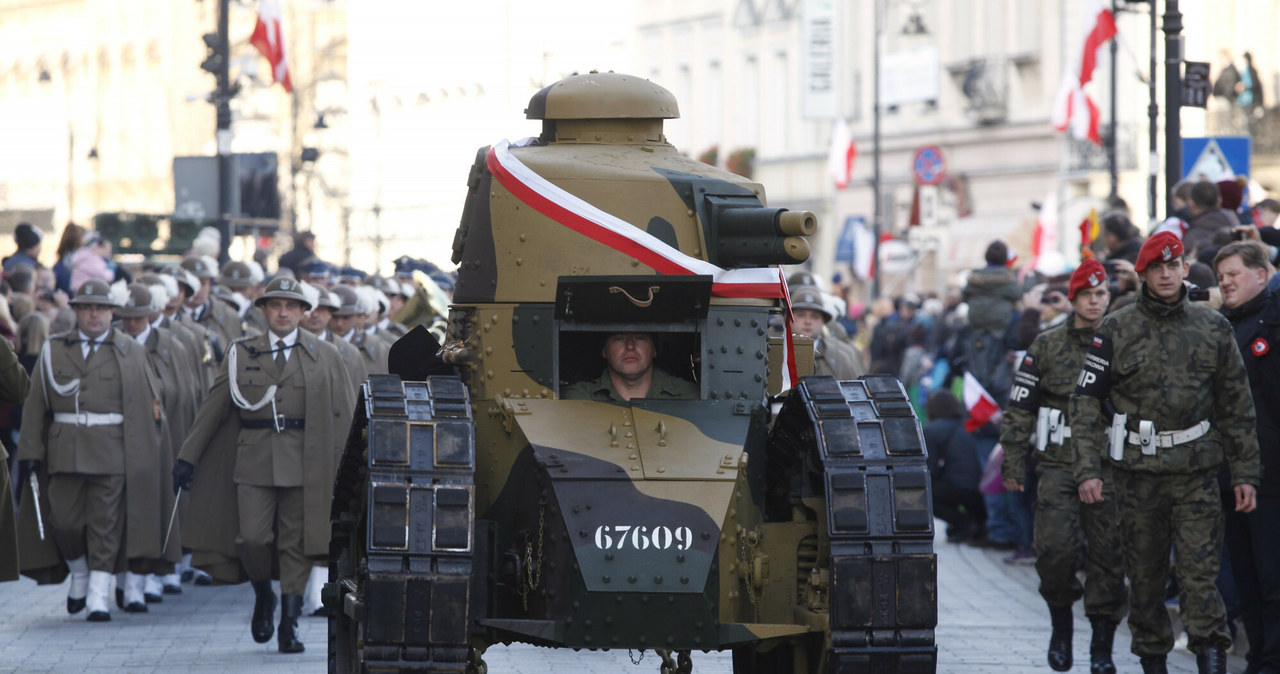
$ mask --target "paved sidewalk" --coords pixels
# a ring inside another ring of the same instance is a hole
[[[266,645],[253,643],[247,626],[253,595],[248,586],[215,588],[186,585],[182,596],[166,596],[165,602],[140,615],[114,612],[111,623],[87,624],[83,614],[69,617],[65,611],[65,585],[42,588],[27,579],[0,585],[0,672],[171,672],[179,669],[197,672],[326,672],[326,622],[318,618],[301,618],[299,630],[308,650],[300,655],[279,655],[274,639]],[[1049,625],[1048,614],[1036,590],[1038,581],[1033,567],[1002,564],[1004,553],[945,543],[941,538],[934,544],[939,558],[939,625],[937,629],[940,674],[1044,674]],[[597,652],[546,649],[520,645],[491,648],[484,656],[493,674],[653,672],[658,670],[659,660],[649,652],[639,666],[632,666],[625,651]],[[1075,672],[1088,672],[1089,624],[1076,605]],[[696,673],[727,674],[733,670],[728,653],[693,654]],[[1128,653],[1130,635],[1123,624],[1116,636],[1116,663],[1121,673],[1140,672],[1137,658]],[[1170,658],[1170,672],[1196,672],[1193,655],[1175,651]],[[1243,669],[1243,660],[1233,656],[1231,671]]]

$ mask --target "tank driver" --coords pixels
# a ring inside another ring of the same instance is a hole
[[[638,332],[610,333],[606,338],[602,350],[607,366],[598,379],[591,381],[584,381],[571,385],[561,392],[561,399],[592,400],[606,402],[629,401],[634,398],[697,399],[699,394],[696,386],[688,381],[670,374],[653,365],[657,351],[652,335]]]

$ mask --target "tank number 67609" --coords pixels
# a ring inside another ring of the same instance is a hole
[[[644,526],[614,525],[601,525],[596,529],[594,540],[596,547],[600,549],[623,549],[628,547],[639,550],[654,549],[664,550],[674,547],[679,550],[688,550],[692,543],[692,533],[689,527],[676,527],[658,526],[651,529]]]

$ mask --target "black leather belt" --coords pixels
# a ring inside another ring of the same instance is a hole
[[[286,430],[293,429],[303,429],[305,426],[305,419],[297,418],[280,418],[274,419],[269,418],[265,419],[242,419],[241,424],[242,428],[255,430],[260,429]]]

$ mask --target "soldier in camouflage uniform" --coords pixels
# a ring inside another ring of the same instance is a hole
[[[1036,568],[1040,578],[1040,592],[1048,605],[1053,629],[1048,652],[1049,665],[1056,671],[1069,671],[1072,665],[1072,605],[1083,596],[1086,614],[1092,623],[1091,666],[1092,674],[1115,674],[1112,654],[1114,632],[1127,607],[1115,500],[1109,470],[1104,468],[1103,477],[1107,490],[1106,499],[1099,503],[1081,504],[1073,469],[1075,449],[1066,410],[1092,338],[1107,309],[1110,297],[1102,264],[1091,259],[1082,263],[1071,276],[1067,296],[1074,310],[1068,322],[1040,334],[1029,347],[1016,372],[1000,441],[1005,450],[1001,471],[1007,491],[1022,491],[1027,459],[1034,446],[1038,488],[1035,509]],[[1082,587],[1075,573],[1078,559],[1085,557],[1085,583]]]
[[[1133,597],[1129,623],[1133,637],[1131,651],[1140,656],[1144,673],[1164,673],[1174,636],[1163,604],[1171,550],[1176,549],[1181,615],[1201,672],[1225,673],[1227,648],[1231,645],[1222,598],[1215,585],[1223,540],[1223,515],[1216,476],[1224,457],[1228,459],[1237,512],[1253,511],[1260,471],[1254,409],[1242,360],[1229,323],[1216,311],[1190,303],[1183,281],[1187,271],[1182,242],[1172,233],[1158,233],[1144,243],[1135,268],[1143,282],[1136,303],[1105,318],[1092,341],[1069,410],[1076,450],[1075,474],[1083,502],[1103,502],[1104,456],[1110,457],[1120,517],[1124,559]],[[1115,411],[1114,420],[1105,417],[1103,406],[1108,400]]]

